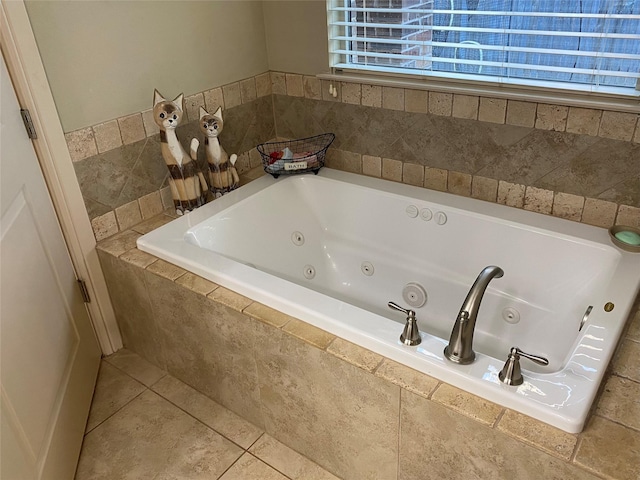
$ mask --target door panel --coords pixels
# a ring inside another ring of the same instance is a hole
[[[12,313],[2,322],[3,334],[3,361],[10,365],[20,365],[20,369],[7,368],[3,373],[2,384],[6,398],[18,418],[23,418],[22,426],[32,452],[41,460],[44,443],[50,429],[51,407],[55,408],[59,386],[63,385],[70,365],[77,352],[78,334],[73,327],[71,313],[64,301],[63,293],[57,284],[55,272],[47,254],[45,239],[39,234],[32,211],[21,189],[2,219],[2,248],[0,261],[2,266],[2,296],[11,299]],[[8,279],[4,272],[20,272]],[[14,403],[9,399],[21,399]]]
[[[78,288],[75,274],[35,152],[22,124],[20,110],[3,58],[1,76],[0,159],[1,163],[0,180],[0,289],[0,345],[2,438],[0,475],[3,480],[49,479],[60,480],[73,478],[99,363],[100,351],[84,304]]]

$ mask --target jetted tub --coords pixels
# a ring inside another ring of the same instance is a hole
[[[607,230],[504,206],[324,168],[318,175],[300,175],[274,179],[267,175],[138,239],[139,248],[253,299],[474,394],[575,434],[581,430],[640,286],[640,255],[621,250],[611,244]],[[442,357],[460,307],[477,275],[489,264],[503,268],[504,277],[492,279],[482,301],[477,320],[474,344],[477,359],[470,365],[457,365]],[[502,384],[497,376],[513,346],[548,359],[549,366],[541,366],[521,357],[524,383],[518,387]],[[389,300],[416,311],[423,343],[415,347],[404,346],[399,340],[406,316],[386,306]],[[427,301],[422,307],[411,307],[408,302],[421,303],[423,290]]]

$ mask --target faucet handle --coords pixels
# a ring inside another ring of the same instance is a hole
[[[414,310],[408,309],[406,309],[395,303],[396,302],[388,301],[388,306],[393,309],[397,310],[403,313],[409,317],[415,317],[416,314]]]
[[[391,301],[387,305],[391,308],[399,311],[407,315],[406,323],[403,331],[400,337],[401,342],[405,345],[410,346],[415,346],[421,343],[421,339],[417,323],[415,310],[406,309]]]
[[[521,350],[517,347],[512,347],[510,354],[516,354],[522,357],[524,357],[540,365],[547,366],[550,362],[544,357],[539,356],[526,353]]]
[[[549,365],[549,360],[543,357],[530,354],[524,352],[517,347],[512,347],[507,360],[503,368],[499,374],[499,378],[504,384],[515,386],[523,384],[523,377],[521,373],[519,360],[521,356],[541,365]]]

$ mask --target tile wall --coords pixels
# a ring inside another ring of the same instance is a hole
[[[328,95],[328,82],[315,77],[278,72],[266,73],[185,98],[188,122],[177,134],[186,143],[199,134],[195,123],[199,105],[213,111],[219,105],[224,107],[225,129],[220,139],[227,152],[241,154],[237,164],[241,172],[261,164],[255,146],[274,137],[298,138],[330,131],[336,133],[336,140],[329,150],[327,166],[467,196],[603,227],[619,224],[640,227],[640,129],[637,114],[351,83],[337,83],[338,98]],[[149,110],[66,134],[67,141],[96,236],[99,240],[153,215],[171,204],[166,179],[166,169],[160,153],[157,130]]]
[[[65,136],[95,236],[99,240],[105,238],[159,213],[173,204],[167,178],[168,172],[160,150],[159,130],[153,120],[152,109],[139,113],[68,133]],[[255,149],[256,145],[275,137],[270,76],[268,72],[261,75],[193,95],[185,98],[186,120],[176,133],[188,152],[191,138],[197,137],[203,145],[203,136],[198,128],[199,110],[200,105],[212,113],[220,105],[223,109],[224,129],[220,137],[222,145],[229,154],[237,153],[239,157],[236,166],[240,173],[260,164],[260,157]],[[199,150],[199,162],[202,168],[207,167],[203,146]]]
[[[338,97],[328,95],[329,82],[310,77],[272,72],[275,123],[278,135],[289,139],[330,131],[336,133],[336,140],[329,151],[328,166],[354,172],[477,198],[604,227],[616,224],[640,225],[640,131],[637,114],[603,111],[598,110],[352,83],[337,83]]]
[[[416,480],[453,478],[532,479],[596,479],[637,480],[640,461],[640,408],[637,399],[640,392],[640,307],[637,303],[606,382],[584,431],[577,435],[567,433],[436,380],[287,315],[264,306],[135,248],[138,236],[172,219],[161,215],[99,243],[98,251],[126,347],[253,423],[267,433],[343,479]]]

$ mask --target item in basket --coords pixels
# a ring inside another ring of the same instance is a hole
[[[294,155],[292,151],[287,147],[283,150],[282,160],[289,160],[294,158]]]
[[[280,159],[281,160],[276,160],[272,163],[269,164],[266,168],[269,173],[276,173],[284,169],[284,165],[285,163],[284,161]]]
[[[304,152],[297,155],[299,155],[298,159],[299,158],[304,158],[310,169],[318,164],[318,160],[316,155],[311,152]],[[294,154],[294,162],[296,158]]]
[[[281,159],[282,159],[283,153],[282,151],[273,151],[275,152],[271,152],[269,156],[270,157],[269,164],[270,165],[274,164],[276,162]]]
[[[269,164],[273,164],[274,163],[278,160],[287,160],[294,159],[295,155],[287,146],[284,150],[280,151],[275,151],[271,153],[270,154],[270,159]]]

